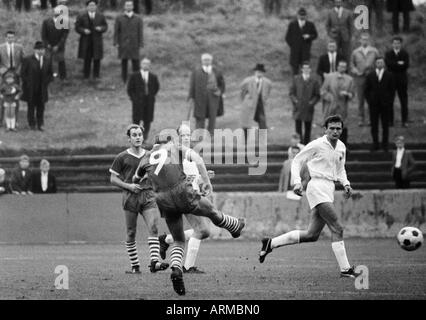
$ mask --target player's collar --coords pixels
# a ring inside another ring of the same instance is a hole
[[[139,159],[143,157],[145,155],[146,151],[145,149],[142,149],[142,151],[141,155],[138,155],[134,153],[133,152],[131,148],[130,148],[126,150],[128,154],[129,154]]]

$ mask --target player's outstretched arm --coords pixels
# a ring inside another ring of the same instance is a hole
[[[110,180],[111,184],[125,190],[127,190],[134,193],[138,193],[139,191],[140,190],[138,185],[136,184],[130,184],[126,183],[122,180],[116,174],[112,173],[111,172]]]

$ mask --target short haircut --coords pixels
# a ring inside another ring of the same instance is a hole
[[[11,30],[8,30],[6,33],[6,35],[13,34],[11,35],[15,35],[15,31]]]
[[[291,137],[291,138],[300,140],[301,139],[300,134],[296,133],[293,133]]]
[[[40,161],[40,165],[41,165],[45,164],[50,165],[50,163],[47,159],[43,159]]]
[[[136,129],[141,129],[142,132],[144,132],[144,127],[140,125],[134,124],[132,124],[128,126],[126,132],[126,134],[129,138],[131,135],[131,130]]]
[[[375,61],[381,60],[385,60],[384,56],[380,56],[376,57]]]
[[[324,127],[327,128],[329,123],[336,123],[340,122],[342,125],[342,130],[344,126],[344,123],[342,117],[339,115],[333,115],[326,118],[326,119],[324,123]]]
[[[209,53],[203,53],[201,56],[201,58],[202,60],[206,58],[213,59],[213,56]]]
[[[346,64],[347,66],[348,64],[349,63],[345,60],[339,60],[338,63],[338,65],[342,63]]]
[[[303,61],[301,65],[301,69],[302,68],[305,66],[311,67],[310,62],[311,61]]]
[[[328,44],[328,45],[331,44],[336,44],[337,46],[337,41],[334,39],[329,39]]]
[[[28,155],[24,154],[20,156],[19,161],[25,161],[23,160],[29,161],[30,159]]]
[[[396,135],[394,140],[397,141],[404,141],[405,140],[404,136],[400,135]]]
[[[394,36],[392,39],[392,43],[394,41],[398,41],[402,43],[403,42],[403,38],[400,36]]]
[[[98,1],[96,0],[87,0],[86,2],[86,6],[87,6],[91,3],[93,2],[94,3],[96,4],[94,5],[98,5]]]

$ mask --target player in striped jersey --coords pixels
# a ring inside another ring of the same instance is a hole
[[[194,265],[197,257],[200,245],[202,240],[208,238],[210,234],[209,222],[207,218],[190,214],[184,215],[192,228],[193,229],[185,230],[185,240],[188,241],[187,247],[187,251],[183,268],[183,273],[194,273],[198,274],[203,272]],[[207,182],[202,180],[196,162],[187,160],[189,155],[185,155],[183,162],[183,170],[187,177],[187,180],[192,183],[192,186],[195,191],[200,192],[200,185]],[[186,124],[182,124],[177,130],[179,137],[179,143],[189,148],[191,143],[191,132],[190,127]],[[174,241],[171,235],[171,234],[159,236],[160,246],[160,255],[162,259],[166,259],[166,252],[168,248]],[[209,178],[214,177],[214,171],[208,171]],[[188,148],[187,153],[190,151]]]
[[[182,164],[184,157],[188,157],[187,160],[196,162],[199,172],[204,182],[203,189],[207,195],[212,192],[212,188],[205,165],[201,157],[197,153],[182,145],[178,145],[172,141],[166,136],[157,137],[157,143],[147,156],[142,159],[133,179],[134,182],[139,182],[147,179],[152,182],[156,196],[156,200],[163,218],[165,218],[166,222],[174,240],[171,250],[170,261],[172,271],[171,278],[174,289],[179,295],[185,295],[185,288],[183,280],[182,263],[185,244],[185,239],[182,216],[183,213],[190,213],[199,216],[207,217],[217,226],[225,229],[229,231],[233,238],[238,238],[245,225],[244,219],[239,219],[224,214],[215,208],[209,200],[193,189],[192,183],[188,182]]]
[[[130,147],[115,158],[110,170],[111,175],[110,179],[112,184],[122,189],[123,192],[122,203],[125,216],[127,233],[126,248],[131,264],[131,271],[126,273],[141,274],[136,242],[137,218],[140,213],[143,217],[148,229],[149,236],[148,241],[150,256],[150,271],[154,273],[168,268],[168,264],[160,262],[160,246],[158,236],[158,221],[159,213],[152,186],[148,181],[138,184],[132,183],[132,178],[140,162],[148,152],[142,148],[143,136],[143,128],[138,125],[130,125],[127,130],[127,134]]]

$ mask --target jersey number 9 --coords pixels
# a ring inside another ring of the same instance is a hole
[[[167,159],[167,154],[168,156],[167,150],[163,149],[160,149],[160,150],[153,152],[150,157],[149,162],[152,165],[157,165],[156,169],[154,172],[154,174],[158,175],[165,163]]]

